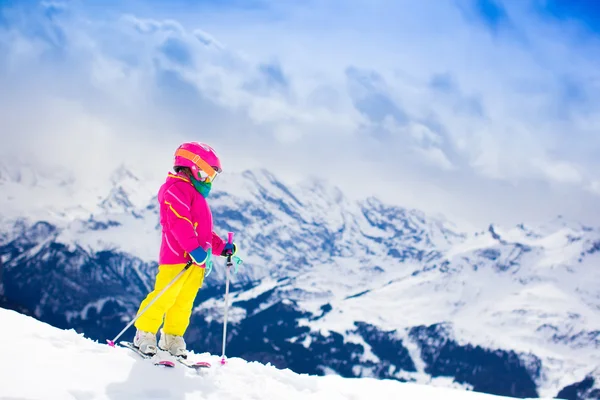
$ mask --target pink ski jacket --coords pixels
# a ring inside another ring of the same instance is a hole
[[[160,207],[160,221],[162,228],[162,238],[159,257],[159,264],[178,264],[187,263],[191,258],[188,253],[201,246],[207,251],[210,246],[214,255],[221,255],[226,242],[213,232],[213,223],[211,211],[206,200],[194,187],[190,180],[186,176],[169,173],[165,183],[161,187],[158,194],[158,200]]]

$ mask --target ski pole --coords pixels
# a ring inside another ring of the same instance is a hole
[[[229,254],[227,258],[226,279],[225,305],[224,317],[223,330],[222,355],[221,364],[223,365],[226,363],[225,358],[226,339],[227,329],[228,307],[229,282],[229,272],[230,268],[233,264],[231,259],[233,255]],[[234,233],[229,231],[228,236],[228,244],[233,244],[233,239]]]
[[[113,340],[107,340],[109,346],[115,347],[115,343],[118,338],[140,317],[147,311],[152,304],[157,300],[182,276],[185,271],[187,271],[192,264],[192,261],[189,261],[186,265],[170,283],[162,289],[146,307],[138,314],[125,327]]]

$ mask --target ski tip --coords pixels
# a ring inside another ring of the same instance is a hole
[[[197,370],[202,369],[206,369],[211,368],[211,364],[209,362],[205,361],[192,361],[187,359],[181,358],[176,358],[177,361],[182,364],[190,368],[197,369]]]
[[[115,346],[115,345],[114,341],[110,340],[107,340],[107,342],[109,346],[114,348]]]
[[[167,367],[171,367],[171,368],[175,367],[175,363],[174,363],[171,361],[165,360],[161,360],[156,363],[156,365],[159,365]]]

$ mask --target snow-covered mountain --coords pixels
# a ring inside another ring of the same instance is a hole
[[[194,399],[260,399],[359,400],[372,398],[375,394],[379,399],[389,400],[401,398],[425,400],[433,399],[462,400],[501,400],[509,398],[452,389],[398,382],[393,380],[359,379],[345,379],[335,375],[321,376],[299,375],[288,369],[282,370],[255,362],[247,362],[239,358],[228,358],[226,364],[220,365],[220,356],[203,353],[190,356],[211,362],[211,369],[196,372],[181,366],[166,370],[153,366],[149,361],[143,360],[129,350],[119,347],[113,348],[84,338],[73,331],[63,331],[12,311],[0,309],[0,323],[13,329],[1,329],[0,339],[0,375],[3,379],[0,388],[0,399],[56,400],[70,398],[108,400],[126,400],[148,398],[169,400]]]
[[[448,222],[372,198],[351,202],[340,190],[322,181],[310,179],[301,184],[287,185],[265,170],[222,176],[210,197],[218,233],[234,231],[245,263],[234,281],[230,354],[303,373],[386,378],[420,383],[456,385],[467,389],[517,397],[556,396],[569,399],[600,398],[600,229],[557,220],[545,226],[504,228],[492,225],[478,233],[460,232]],[[0,303],[62,328],[72,328],[102,342],[120,331],[152,284],[159,239],[155,194],[164,177],[149,180],[124,167],[115,172],[107,183],[83,184],[67,174],[41,174],[31,167],[1,168],[0,256],[4,267],[0,277]],[[196,351],[219,352],[223,310],[223,265],[218,265],[199,294],[187,340]]]

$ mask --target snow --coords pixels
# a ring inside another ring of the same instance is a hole
[[[367,378],[347,379],[333,374],[325,376],[315,376],[294,373],[288,369],[280,370],[272,366],[230,357],[225,365],[220,365],[218,355],[193,353],[189,356],[211,362],[213,368],[199,372],[177,365],[173,370],[155,366],[125,348],[112,348],[107,345],[92,341],[73,331],[60,330],[13,311],[0,309],[0,325],[11,328],[0,330],[0,374],[2,381],[0,388],[0,398],[36,400],[89,399],[103,400],[162,399],[262,399],[303,399],[352,400],[369,399],[375,396],[379,399],[397,399],[498,400],[509,398],[438,386],[434,383],[428,385]]]

